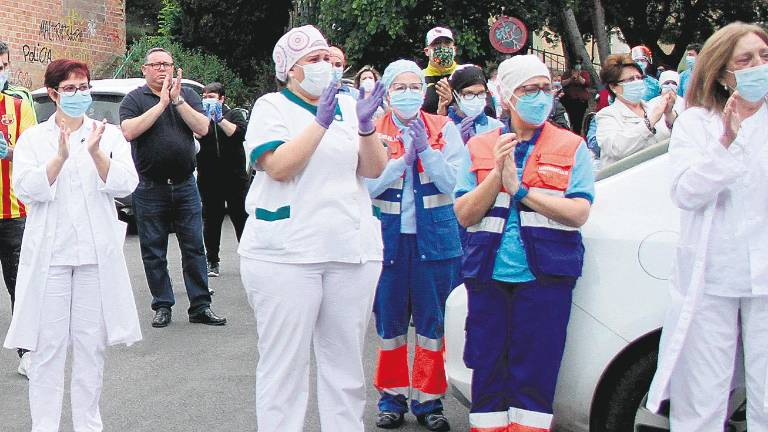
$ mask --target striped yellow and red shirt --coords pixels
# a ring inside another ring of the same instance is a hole
[[[19,136],[28,128],[36,124],[36,116],[33,108],[28,101],[0,92],[0,132],[11,147],[15,146]],[[11,185],[12,161],[4,159],[0,161],[0,219],[18,218],[26,216],[26,211],[24,205],[18,199],[14,193]]]

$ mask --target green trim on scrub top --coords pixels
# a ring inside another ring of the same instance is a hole
[[[279,140],[271,141],[260,145],[253,149],[251,153],[250,158],[251,164],[255,164],[259,158],[265,153],[269,151],[273,151],[277,149],[281,145],[285,143],[285,141]]]
[[[297,95],[289,90],[290,89],[285,88],[280,92],[289,100],[295,103],[308,111],[312,114],[317,116],[317,107],[309,103],[302,99]],[[343,121],[342,113],[338,104],[338,102],[335,109],[335,120],[339,121]]]
[[[261,220],[268,221],[270,222],[284,219],[288,219],[290,216],[290,205],[281,207],[274,211],[270,211],[262,208],[256,208],[255,213],[255,218]]]

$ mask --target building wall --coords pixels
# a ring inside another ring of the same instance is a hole
[[[51,61],[63,58],[77,59],[88,64],[93,78],[102,78],[97,76],[125,52],[125,0],[0,0],[0,40],[9,44],[11,64],[11,83],[33,89],[43,86],[44,70]]]

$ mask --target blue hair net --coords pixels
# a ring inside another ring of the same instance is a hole
[[[413,72],[418,76],[423,84],[425,84],[425,79],[423,71],[415,62],[408,60],[400,59],[389,64],[386,68],[382,76],[381,81],[383,86],[388,89],[397,76],[406,72]]]

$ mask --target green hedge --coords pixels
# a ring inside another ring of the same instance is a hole
[[[121,66],[116,70],[116,77],[121,78],[142,77],[141,67],[144,61],[144,56],[149,49],[156,47],[161,47],[172,53],[176,67],[183,68],[183,78],[195,80],[205,85],[211,82],[217,81],[224,84],[229,106],[236,106],[251,105],[253,96],[250,90],[239,76],[234,72],[218,57],[201,51],[188,49],[166,36],[145,36],[132,44]]]

